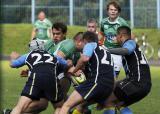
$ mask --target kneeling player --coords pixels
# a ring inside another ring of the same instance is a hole
[[[79,75],[79,72],[77,72],[78,70],[83,68],[86,63],[88,62],[91,75],[87,77],[87,80],[83,83],[77,87],[75,89],[68,99],[64,104],[59,114],[67,114],[70,108],[74,107],[74,106],[79,104],[83,102],[88,102],[92,104],[98,102],[100,103],[104,101],[111,93],[113,89],[114,82],[113,69],[112,61],[110,53],[104,48],[106,47],[99,46],[97,42],[97,36],[95,33],[89,32],[85,32],[83,36],[83,42],[81,46],[83,46],[80,48],[83,48],[83,53],[79,60],[78,60],[77,64],[75,68],[71,73],[78,75]]]
[[[117,37],[118,41],[122,46],[122,48],[119,48],[109,49],[110,52],[114,54],[118,54],[123,55],[123,63],[126,75],[126,78],[117,82],[116,83],[115,88],[113,93],[108,100],[106,104],[107,106],[112,104],[113,106],[117,106],[118,108],[131,105],[132,104],[139,101],[140,100],[146,96],[150,92],[151,88],[151,82],[150,69],[147,61],[146,58],[143,53],[139,50],[138,45],[134,42],[136,41],[131,40],[131,29],[125,26],[121,26],[123,27],[119,27],[117,31]]]

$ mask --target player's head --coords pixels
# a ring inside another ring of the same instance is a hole
[[[44,11],[40,11],[38,15],[38,19],[42,21],[46,18],[45,12]]]
[[[83,34],[83,39],[85,44],[91,42],[98,42],[98,35],[95,33],[88,31]]]
[[[117,39],[118,43],[123,43],[125,40],[130,39],[131,39],[131,29],[127,26],[120,26],[117,30]]]
[[[39,40],[38,40],[35,39],[31,41],[28,46],[29,46],[29,50],[31,51],[36,50],[44,50],[44,42]]]
[[[73,39],[75,43],[76,48],[79,52],[83,47],[84,43],[83,42],[83,32],[78,32],[73,38]]]
[[[55,22],[57,23],[54,23],[52,27],[53,41],[56,43],[58,43],[66,38],[67,28],[67,26],[63,23],[59,22]]]
[[[118,17],[121,11],[121,7],[120,6],[117,2],[113,1],[107,4],[107,13],[109,17],[109,19],[114,20]]]
[[[87,25],[87,31],[93,32],[96,33],[97,29],[97,23],[96,19],[92,18],[90,18],[89,20],[88,18]]]

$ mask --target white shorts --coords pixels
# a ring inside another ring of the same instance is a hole
[[[120,55],[111,54],[111,55],[113,59],[114,67],[114,71],[120,71],[121,67],[123,66],[122,63],[122,56]]]

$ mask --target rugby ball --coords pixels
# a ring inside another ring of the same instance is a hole
[[[74,85],[78,85],[84,82],[85,80],[86,82],[86,77],[84,73],[81,73],[80,76],[71,76],[71,79]]]

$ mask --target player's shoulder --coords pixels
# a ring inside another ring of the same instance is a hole
[[[45,46],[44,44],[45,49],[51,46],[51,45],[55,45],[55,44],[52,39],[49,39],[45,44]]]
[[[65,44],[65,45],[74,43],[73,39],[66,39],[62,41],[61,44]]]
[[[83,51],[87,51],[85,50],[92,51],[90,50],[94,51],[98,46],[96,42],[92,42],[85,44]]]
[[[51,39],[49,39],[45,44],[45,46],[50,44],[54,44],[53,40]]]
[[[134,40],[130,39],[128,40],[126,40],[123,44],[123,46],[127,46],[125,45],[130,46],[136,46],[136,42]]]
[[[47,18],[45,18],[44,21],[48,22],[52,22]]]
[[[136,43],[135,40],[131,39],[127,40],[126,39],[126,43]]]
[[[36,20],[34,23],[34,26],[39,26],[40,22],[40,20]]]
[[[118,22],[122,25],[124,25],[129,26],[127,21],[123,18],[122,17],[118,17]]]
[[[47,24],[52,24],[52,22],[47,18],[45,18],[43,22],[45,22]]]
[[[108,18],[103,18],[101,22],[102,23],[108,23]]]

